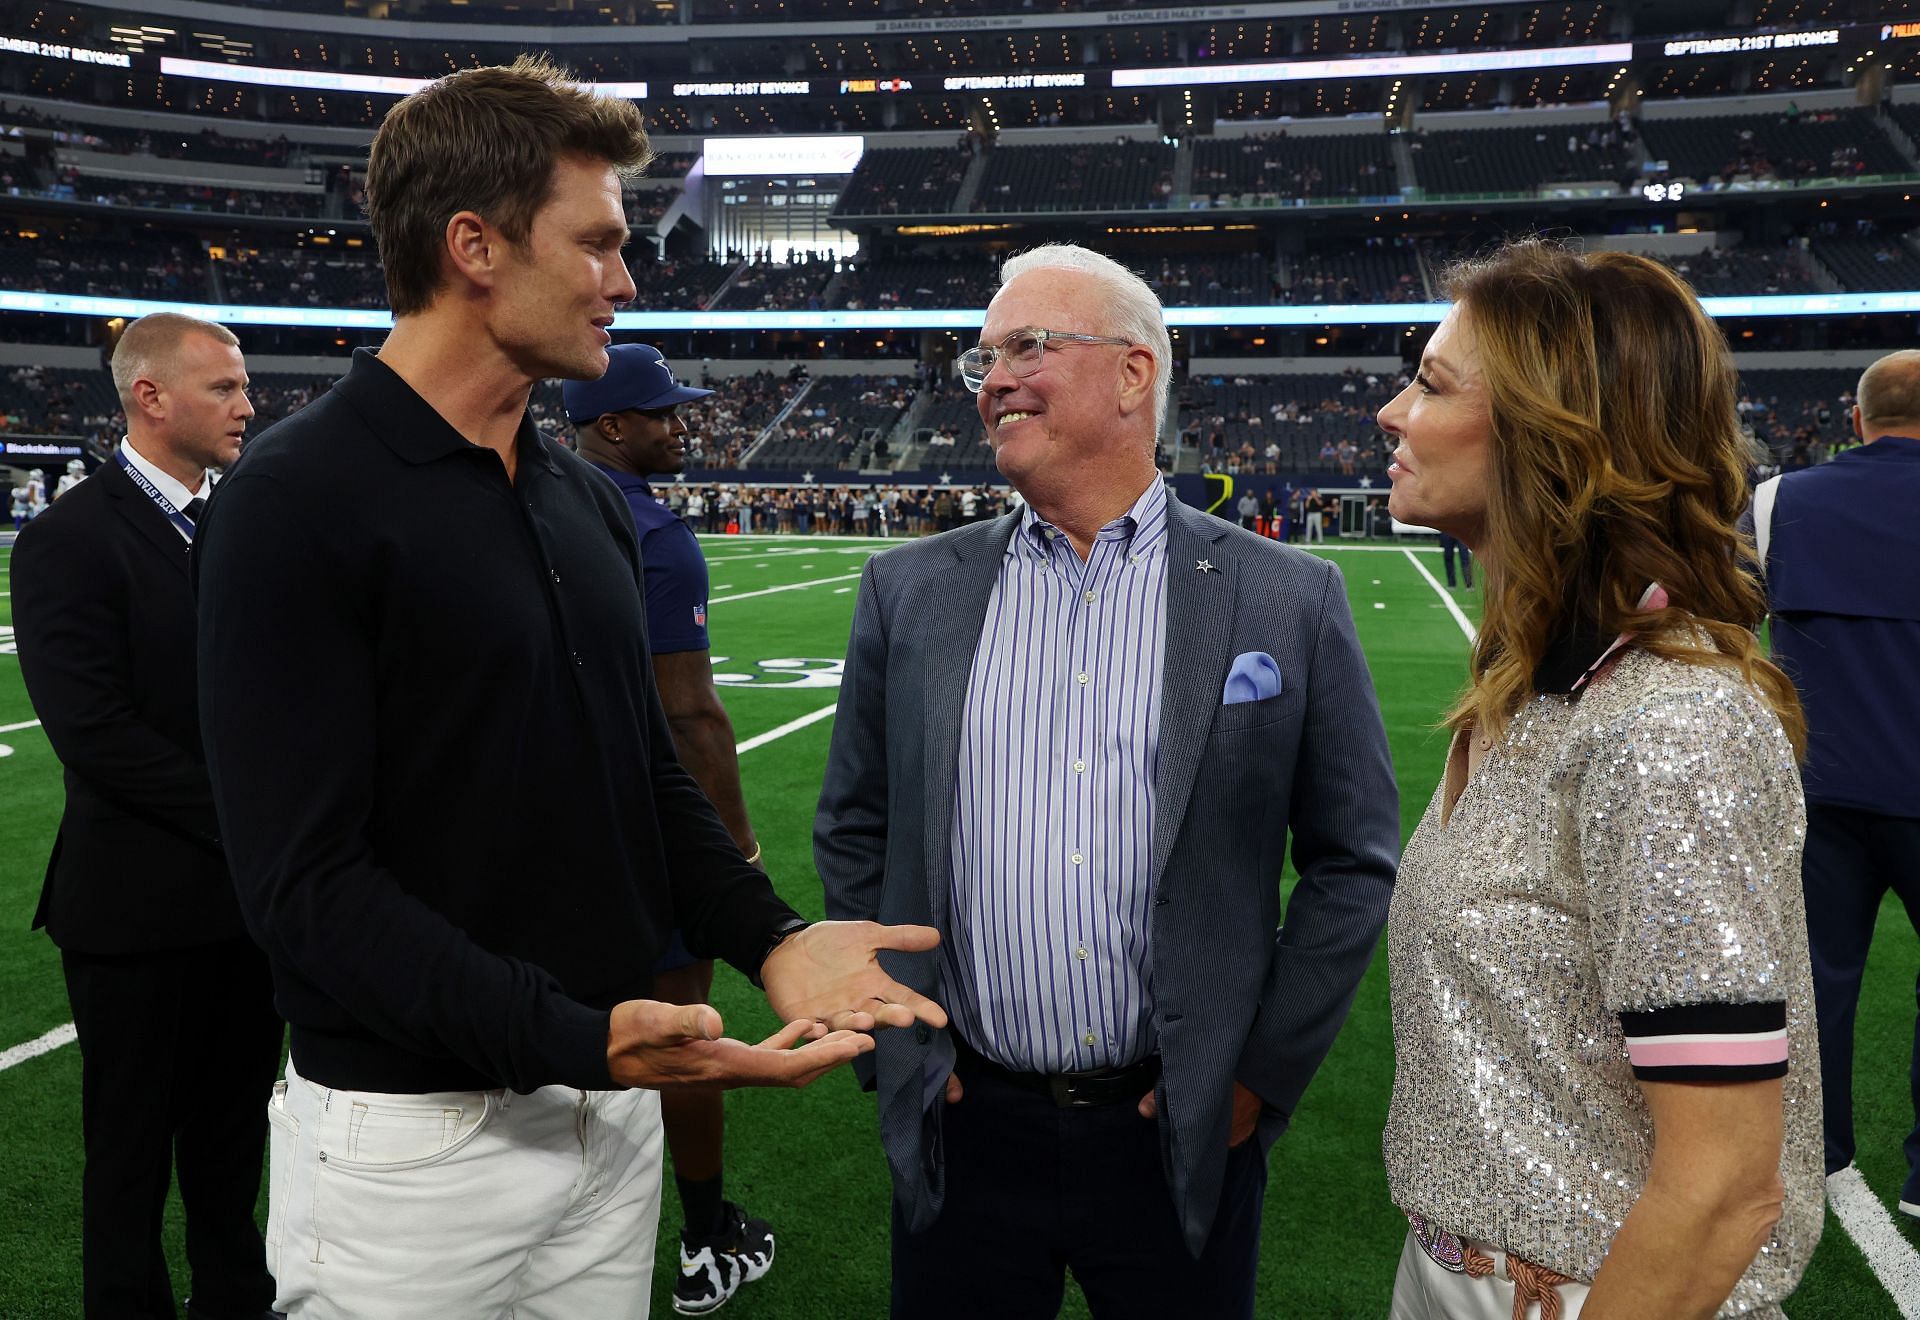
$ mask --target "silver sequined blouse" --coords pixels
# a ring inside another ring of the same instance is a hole
[[[1650,1171],[1653,1127],[1630,1065],[1619,1014],[1681,1005],[1786,1001],[1788,1054],[1784,1154],[1785,1210],[1773,1236],[1736,1287],[1722,1314],[1768,1314],[1795,1287],[1823,1227],[1823,1153],[1816,1034],[1800,869],[1806,817],[1791,746],[1774,714],[1732,671],[1684,664],[1629,650],[1575,702],[1556,694],[1535,697],[1486,756],[1442,825],[1443,780],[1406,849],[1389,911],[1389,961],[1397,1072],[1383,1144],[1393,1202],[1455,1233],[1489,1242],[1575,1279],[1592,1280]]]

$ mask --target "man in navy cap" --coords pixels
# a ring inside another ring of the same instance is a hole
[[[608,371],[597,381],[566,381],[562,389],[565,412],[574,426],[577,452],[618,485],[632,512],[640,538],[648,629],[657,685],[681,761],[712,801],[729,833],[751,863],[762,856],[743,802],[732,724],[713,683],[706,619],[708,570],[692,529],[654,496],[647,479],[652,473],[677,474],[685,467],[687,429],[678,406],[714,392],[679,384],[659,350],[645,344],[610,346]],[[775,1246],[771,1228],[722,1196],[724,1106],[719,1090],[662,1093],[662,1116],[685,1219],[673,1306],[682,1313],[700,1314],[720,1306],[744,1282],[760,1278],[770,1268]],[[678,1005],[706,1003],[710,995],[714,962],[693,957],[676,931],[655,971],[655,997]]]

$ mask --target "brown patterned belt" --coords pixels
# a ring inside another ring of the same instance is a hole
[[[1529,1308],[1538,1305],[1540,1320],[1560,1320],[1564,1304],[1558,1290],[1560,1286],[1578,1281],[1507,1252],[1505,1258],[1507,1278],[1516,1286],[1512,1320],[1526,1320]],[[1427,1256],[1443,1269],[1473,1278],[1489,1277],[1496,1268],[1493,1260],[1473,1247],[1470,1242],[1431,1223],[1417,1212],[1405,1212],[1415,1239]]]

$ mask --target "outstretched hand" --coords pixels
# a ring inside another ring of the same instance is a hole
[[[610,1017],[608,1048],[609,1071],[616,1086],[655,1089],[766,1086],[801,1087],[874,1047],[871,1037],[851,1030],[831,1031],[814,1019],[791,1021],[757,1045],[724,1037],[721,1015],[708,1004],[679,1005],[649,1000],[628,1000],[615,1006]]]
[[[912,925],[887,926],[867,921],[830,921],[813,924],[784,940],[764,961],[759,973],[773,1009],[785,1020],[813,1019],[835,1032],[869,1032],[883,1026],[904,1027],[917,1021],[943,1028],[949,1019],[940,1005],[894,980],[879,964],[876,954],[882,949],[916,953],[936,948],[940,935],[931,927]]]

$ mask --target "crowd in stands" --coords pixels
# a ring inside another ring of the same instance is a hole
[[[362,309],[387,306],[386,283],[376,255],[370,249],[330,251],[311,249],[247,250],[215,264],[225,302],[271,306],[320,306]]]
[[[682,405],[680,412],[688,428],[689,466],[714,469],[734,469],[760,433],[799,388],[797,380],[763,371],[754,374],[712,379],[704,387],[716,391],[709,397]]]
[[[1777,118],[1756,120],[1752,115],[1683,119],[1650,119],[1642,123],[1650,159],[1666,162],[1668,175],[1690,177],[1707,186],[1732,186],[1908,172],[1911,167],[1873,121],[1870,111],[1859,109],[1802,111],[1792,104]]]
[[[996,147],[988,154],[979,192],[971,204],[974,212],[1122,209],[1159,209],[1167,207],[1173,194],[1174,147],[1158,142],[1122,142]]]
[[[1003,488],[970,485],[923,487],[906,486],[742,485],[674,481],[659,492],[659,498],[695,531],[718,534],[734,529],[743,534],[887,536],[927,534],[1002,515],[1009,510],[1009,493]]]
[[[754,468],[851,467],[871,461],[878,465],[889,456],[880,447],[914,398],[913,382],[910,378],[853,376],[819,377],[778,429],[753,456]]]
[[[1380,132],[1337,136],[1293,137],[1281,130],[1229,139],[1201,138],[1195,144],[1192,190],[1194,198],[1208,198],[1216,204],[1247,204],[1284,199],[1324,200],[1396,194],[1400,191],[1391,157],[1389,139]]]
[[[1850,419],[1858,370],[1824,368],[1762,370],[1743,372],[1737,406],[1742,422],[1771,461],[1762,467],[1762,476],[1778,470],[1794,470],[1821,463],[1855,442]]]
[[[1224,254],[1219,256],[1184,259],[1163,258],[1156,269],[1150,262],[1141,273],[1165,306],[1265,305],[1273,301],[1274,288],[1271,268],[1265,259],[1256,254]]]
[[[12,432],[77,437],[102,456],[125,432],[125,419],[107,371],[61,369],[35,365],[5,369],[4,426]],[[256,413],[248,425],[248,435],[255,436],[325,392],[335,378],[260,373],[252,375],[247,393]]]
[[[1816,292],[1817,288],[1803,255],[1797,252],[1734,247],[1709,249],[1698,253],[1662,258],[1702,296],[1729,296]]]
[[[6,369],[4,399],[0,403],[0,432],[79,436],[103,445],[122,419],[105,372],[60,371],[37,364]]]
[[[736,262],[686,259],[651,260],[631,246],[626,256],[637,289],[633,307],[638,310],[705,310],[710,304],[713,296],[732,271]]]
[[[41,195],[58,200],[71,200],[121,208],[137,207],[208,212],[229,215],[317,218],[325,216],[327,199],[323,192],[282,191],[183,183],[163,183],[85,175],[70,166],[60,168],[55,182],[38,191]]]
[[[1530,190],[1537,186],[1576,181],[1629,181],[1639,172],[1633,153],[1634,130],[1624,113],[1618,119],[1592,123],[1415,132],[1408,140],[1418,184],[1429,194],[1489,193]]]
[[[1379,237],[1366,239],[1359,247],[1345,251],[1312,253],[1290,260],[1281,300],[1294,305],[1354,303],[1398,303],[1427,301],[1427,295],[1421,274],[1418,249],[1412,239]]]
[[[93,243],[52,238],[30,239],[0,237],[0,283],[11,289],[89,295],[203,301],[209,298],[208,273],[203,253],[182,243]]]
[[[1899,291],[1920,288],[1920,248],[1915,247],[1913,234],[1886,229],[1871,219],[1852,222],[1827,222],[1817,227],[1812,239],[1812,252],[1845,289],[1865,291]]]
[[[985,308],[998,284],[997,263],[985,255],[954,258],[858,260],[848,268],[836,300],[846,309],[901,307],[940,308]]]
[[[1190,377],[1180,394],[1181,447],[1199,449],[1203,471],[1240,475],[1321,472],[1352,478],[1364,476],[1380,482],[1393,446],[1378,432],[1374,419],[1378,411],[1405,383],[1405,377],[1351,368],[1336,375],[1214,375]]]
[[[715,305],[733,309],[778,310],[819,310],[822,305],[821,296],[839,268],[832,254],[807,252],[786,263],[775,263],[765,252],[745,266],[737,280],[728,288]]]
[[[866,152],[842,192],[835,211],[843,215],[940,214],[952,212],[972,158],[970,149],[922,148],[879,148]]]

